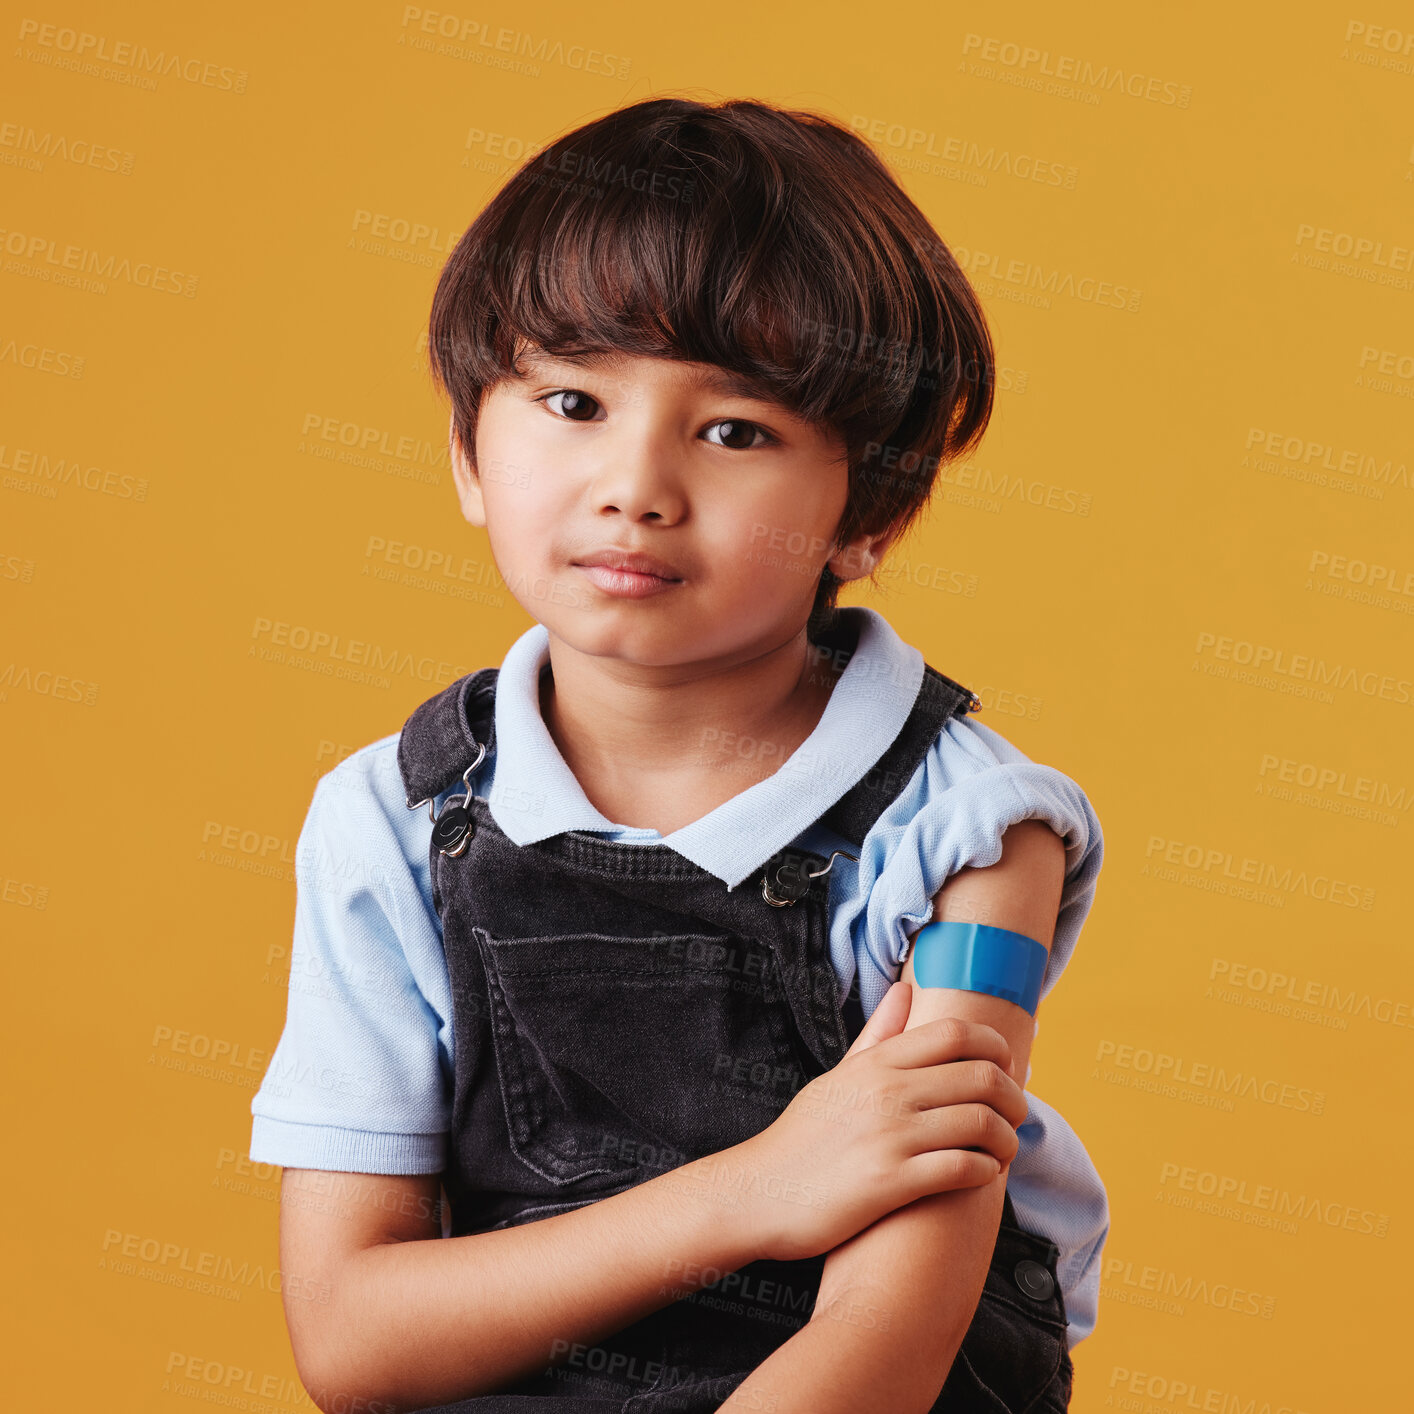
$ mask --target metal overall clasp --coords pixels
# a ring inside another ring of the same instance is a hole
[[[432,840],[442,855],[455,859],[464,853],[475,833],[475,822],[468,805],[472,792],[470,778],[484,760],[487,748],[484,743],[478,743],[478,756],[462,775],[463,793],[450,795],[445,802],[440,814],[435,813],[434,796],[415,803],[409,803],[409,809],[416,809],[425,804],[429,806],[429,818],[433,821]]]
[[[858,857],[843,851],[833,851],[824,868],[810,871],[806,858],[799,856],[792,856],[774,867],[768,866],[761,880],[763,898],[770,906],[781,907],[793,905],[807,894],[813,880],[830,874],[835,856],[843,856],[858,864]]]

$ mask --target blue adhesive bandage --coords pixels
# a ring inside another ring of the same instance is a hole
[[[953,988],[996,995],[1012,1001],[1034,1016],[1037,1009],[1048,953],[1043,945],[1019,933],[988,925],[954,921],[932,922],[920,930],[914,940],[914,973],[919,986]]]

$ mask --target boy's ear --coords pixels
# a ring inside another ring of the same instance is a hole
[[[457,434],[454,413],[449,428],[449,447],[453,478],[464,518],[473,526],[486,527],[486,519],[479,477]]]
[[[875,570],[904,526],[900,520],[875,534],[858,536],[837,549],[826,563],[832,572],[839,580],[850,580],[867,577]]]

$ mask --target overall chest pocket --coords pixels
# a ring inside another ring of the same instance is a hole
[[[552,1184],[563,1185],[597,1174],[652,1176],[742,1141],[769,1125],[804,1082],[799,1044],[771,953],[764,944],[738,936],[691,933],[634,938],[587,933],[500,940],[477,928],[487,979],[489,1015],[511,1149],[521,1161]]]

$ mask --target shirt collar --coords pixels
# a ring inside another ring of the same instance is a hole
[[[568,831],[611,832],[625,839],[660,841],[733,888],[812,825],[873,767],[899,734],[915,704],[923,680],[924,660],[918,649],[902,641],[882,614],[863,606],[845,606],[838,613],[859,619],[858,645],[837,682],[816,729],[772,776],[749,787],[696,821],[663,837],[655,830],[626,828],[606,818],[589,800],[552,739],[539,710],[539,675],[550,654],[546,627],[536,623],[510,647],[498,672],[495,697],[495,760],[489,809],[498,826],[516,844],[525,845]]]

